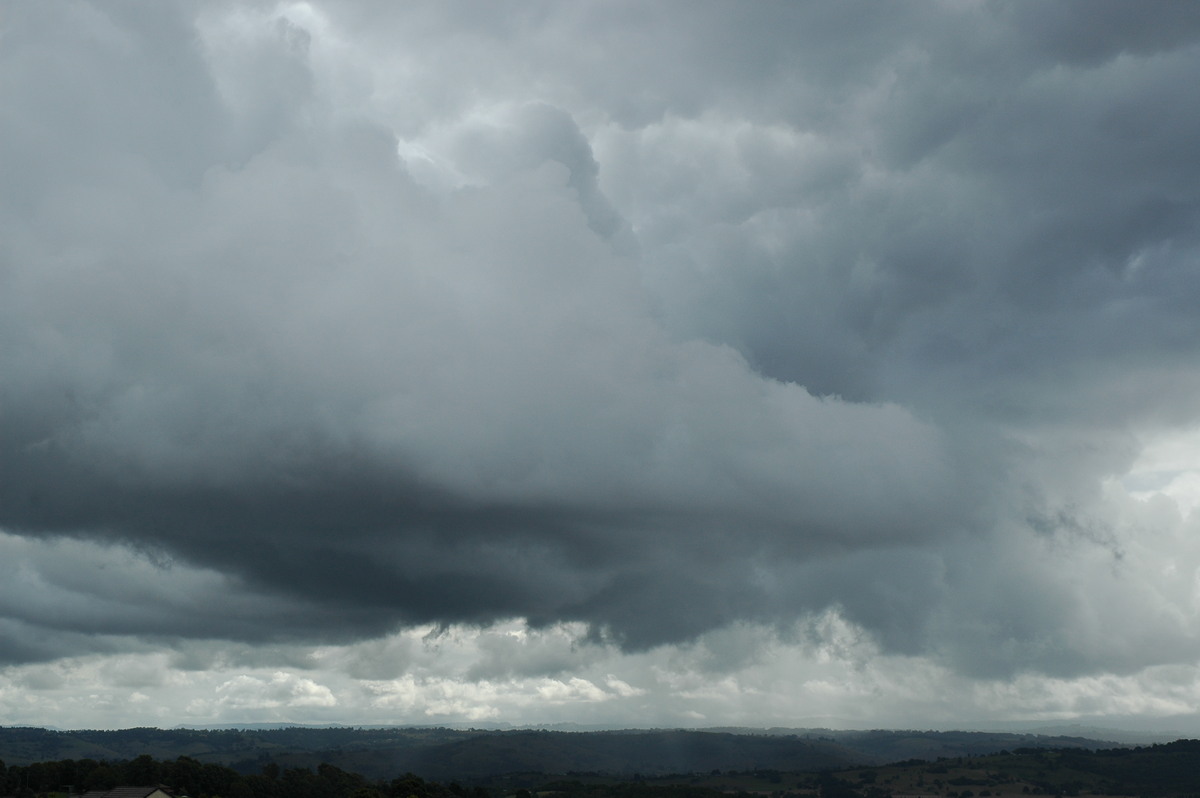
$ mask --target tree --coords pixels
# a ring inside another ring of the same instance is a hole
[[[100,764],[89,772],[85,777],[82,785],[85,791],[98,790],[108,790],[114,788],[117,784],[119,780],[118,775],[114,769],[106,764]]]
[[[124,780],[133,785],[153,785],[162,782],[162,775],[159,763],[147,754],[142,754],[126,764],[124,768]]]

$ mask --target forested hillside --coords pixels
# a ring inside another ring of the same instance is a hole
[[[315,767],[282,767],[268,760],[253,774],[183,756],[165,761],[144,754],[129,760],[70,759],[0,767],[0,795],[16,798],[67,798],[67,793],[105,789],[124,784],[159,784],[178,795],[193,798],[535,798],[748,798],[752,795],[785,798],[1020,798],[1027,796],[1142,796],[1146,798],[1196,798],[1200,793],[1200,740],[1182,740],[1152,747],[1098,750],[1025,748],[988,755],[898,762],[882,766],[788,771],[765,768],[723,771],[716,769],[650,777],[639,774],[624,778],[594,773],[557,774],[513,771],[488,777],[452,779],[442,783],[408,773],[373,779],[323,762]]]
[[[266,762],[285,768],[315,768],[323,762],[376,779],[412,771],[433,779],[480,778],[511,772],[567,773],[592,772],[618,776],[757,769],[803,771],[878,764],[910,758],[930,759],[981,754],[1022,747],[1105,748],[1113,744],[1075,738],[983,733],[900,731],[838,732],[816,730],[787,733],[743,733],[675,730],[588,732],[454,730],[441,728],[388,728],[378,729],[295,727],[247,730],[203,730],[139,728],[115,731],[54,731],[25,728],[0,728],[0,758],[12,765],[66,759],[123,760],[145,755],[167,761],[183,755],[200,762],[225,765],[243,773],[258,773]]]

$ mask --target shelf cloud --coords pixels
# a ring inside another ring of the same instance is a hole
[[[537,722],[585,717],[621,724],[771,722],[838,716],[866,724],[1187,713],[1197,711],[1200,431],[1200,164],[1190,153],[1200,136],[1200,8],[1178,3],[795,4],[791,3],[62,3],[6,7],[0,17],[0,721],[65,725],[241,719]],[[97,688],[141,694],[133,704],[85,699]],[[744,693],[754,681],[793,700],[786,706]],[[850,705],[865,691],[881,695],[874,716]]]

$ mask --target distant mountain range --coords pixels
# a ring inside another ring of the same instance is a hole
[[[789,730],[785,729],[643,730],[602,731],[492,730],[409,727],[363,728],[259,725],[214,729],[170,729],[140,728],[115,731],[63,731],[38,728],[0,728],[0,758],[10,766],[67,759],[126,760],[145,754],[164,761],[182,756],[232,767],[244,773],[257,773],[269,762],[284,768],[314,767],[323,762],[372,778],[391,779],[407,771],[434,780],[483,779],[510,773],[599,774],[622,777],[738,770],[812,771],[882,764],[904,760],[974,756],[1021,748],[1117,748],[1121,743],[1076,736],[989,732]]]

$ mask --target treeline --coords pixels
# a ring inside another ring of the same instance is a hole
[[[1044,764],[1053,761],[1054,770],[1094,774],[1102,780],[1093,788],[1118,795],[1158,796],[1178,794],[1200,796],[1200,740],[1191,739],[1132,749],[1115,749],[1090,752],[1072,751],[1053,752],[1026,750],[1017,752]],[[1059,783],[1034,777],[1030,781],[1047,794],[1075,795],[1083,793],[1083,783]]]
[[[693,785],[679,784],[654,784],[639,780],[635,780],[612,783],[586,783],[576,780],[556,780],[541,785],[536,794],[553,793],[554,798],[762,798],[745,791],[725,791]],[[532,798],[534,793],[520,789],[514,798]]]
[[[193,798],[490,798],[490,792],[480,787],[469,789],[455,783],[444,785],[409,774],[387,781],[371,780],[328,764],[321,764],[315,770],[307,768],[281,768],[271,761],[263,765],[260,773],[247,775],[228,767],[181,756],[172,761],[158,761],[146,754],[130,760],[109,762],[89,759],[55,761],[9,766],[0,761],[0,795],[22,798],[43,798],[53,793],[80,792],[111,789],[121,785],[166,785],[175,795]]]

